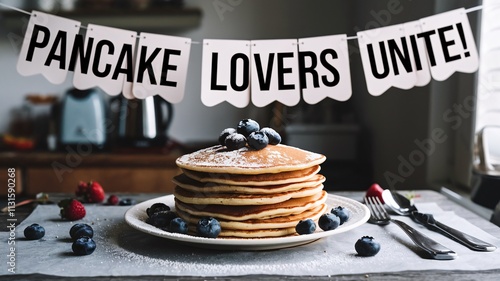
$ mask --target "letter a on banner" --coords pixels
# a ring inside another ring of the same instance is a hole
[[[295,106],[300,100],[300,88],[298,68],[298,62],[297,39],[283,39],[281,40],[261,40],[251,41],[252,66],[251,67],[251,99],[253,104],[258,107],[263,107],[277,100],[287,106]]]
[[[422,32],[417,36],[424,39],[427,50],[432,76],[436,80],[441,81],[445,80],[455,72],[460,72],[471,73],[477,71],[479,66],[479,60],[477,50],[465,8],[458,9],[421,19]]]
[[[187,38],[147,33],[141,33],[139,41],[135,67],[135,81],[133,87],[133,95],[138,98],[143,99],[157,94],[166,100],[172,103],[179,103],[183,98],[185,89],[189,59],[191,44],[191,39]]]
[[[209,106],[213,106],[225,101],[239,108],[245,107],[249,104],[250,100],[250,41],[238,40],[216,40],[204,39],[203,44],[202,73],[201,88],[201,99],[204,105]]]
[[[131,87],[133,80],[133,67],[134,49],[136,38],[136,32],[103,26],[89,24],[87,28],[85,44],[85,48],[81,47],[85,54],[91,53],[87,57],[81,56],[77,63],[73,80],[74,86],[78,89],[83,90],[99,86],[102,90],[110,95],[117,95],[123,92],[124,96],[130,97]]]
[[[29,76],[37,74],[41,74],[50,82],[54,84],[59,84],[65,81],[67,75],[71,52],[75,36],[79,33],[80,22],[59,17],[47,14],[37,11],[33,11],[30,18],[17,64],[17,69],[20,74],[24,76]]]
[[[340,101],[347,101],[351,96],[352,92],[349,62],[349,55],[346,35],[335,35],[331,36],[327,36],[299,39],[299,58],[300,82],[304,101],[310,104],[315,104],[327,97]]]

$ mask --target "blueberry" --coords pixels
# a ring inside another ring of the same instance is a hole
[[[77,239],[73,242],[72,247],[73,252],[77,255],[89,255],[93,253],[96,248],[96,244],[94,240],[92,238],[83,236]]]
[[[225,141],[228,136],[237,132],[236,129],[232,128],[225,128],[220,134],[218,139],[218,143],[223,146],[225,146]]]
[[[248,144],[252,149],[259,150],[264,148],[268,145],[269,141],[268,137],[262,132],[258,131],[259,132],[254,132],[249,135],[247,139],[248,143]]]
[[[168,229],[169,226],[171,221],[172,220],[177,217],[178,217],[176,213],[173,211],[160,211],[155,213],[152,216],[146,220],[147,223],[159,228],[164,229]]]
[[[81,237],[87,236],[86,237],[92,238],[94,233],[92,228],[90,225],[82,223],[78,223],[74,225],[73,225],[70,230],[69,232],[72,239],[75,240]]]
[[[362,238],[358,239],[356,243],[355,244],[355,249],[359,256],[373,256],[377,254],[379,252],[380,248],[380,244],[376,241],[375,241],[373,237],[369,236],[363,236]]]
[[[149,218],[150,216],[151,218],[152,214],[153,214],[160,211],[170,211],[170,207],[163,203],[155,203],[150,206],[150,207],[146,209],[146,212]]]
[[[199,236],[210,238],[215,238],[219,235],[221,231],[221,227],[219,221],[216,219],[212,217],[205,217],[203,218],[202,218],[198,221],[196,229]]]
[[[24,235],[26,239],[31,240],[36,240],[40,239],[45,236],[45,231],[44,227],[40,226],[40,225],[35,223],[29,226],[24,229]]]
[[[316,225],[314,221],[311,219],[307,219],[305,220],[301,220],[296,226],[296,232],[301,235],[305,234],[309,234],[313,233],[316,229]]]
[[[269,144],[274,145],[281,143],[281,138],[280,134],[273,129],[268,127],[266,127],[259,130],[262,132],[267,136],[269,140]]]
[[[123,206],[128,206],[133,205],[135,204],[135,200],[130,198],[124,198],[119,201],[118,205]]]
[[[245,147],[247,140],[244,135],[237,133],[236,133],[229,135],[225,140],[225,144],[228,150],[235,150]]]
[[[171,220],[169,226],[169,231],[174,233],[178,233],[185,234],[188,232],[188,226],[187,224],[182,218],[178,217]]]
[[[348,220],[350,216],[350,212],[347,208],[340,206],[337,207],[332,209],[331,212],[333,214],[339,217],[340,221],[340,225],[341,225]]]
[[[251,119],[245,119],[240,121],[237,127],[237,132],[247,137],[253,132],[259,131],[260,129],[260,125],[255,121]]]
[[[340,224],[340,218],[337,216],[331,213],[324,213],[320,218],[318,222],[320,228],[325,231],[332,230],[336,229]]]

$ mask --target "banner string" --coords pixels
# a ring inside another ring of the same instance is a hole
[[[0,3],[0,6],[20,12],[28,15],[32,15],[32,13],[25,10],[23,10],[19,8],[11,6],[6,4]],[[483,9],[483,5],[477,5],[479,6],[472,7],[465,10],[466,13],[469,13],[477,11]],[[348,35],[347,40],[353,40],[358,38],[358,36],[349,36]],[[201,44],[201,42],[195,41],[191,41],[191,44]],[[81,25],[80,28],[87,29],[87,26],[85,26]],[[139,38],[139,35],[137,35],[137,38]]]

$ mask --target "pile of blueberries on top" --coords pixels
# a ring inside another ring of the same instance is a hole
[[[228,150],[236,150],[247,146],[255,150],[260,150],[264,148],[269,144],[276,145],[281,142],[281,136],[273,129],[269,127],[265,127],[261,129],[259,123],[251,119],[244,119],[239,122],[237,128],[227,128],[222,131],[218,139],[219,144],[227,147]]]

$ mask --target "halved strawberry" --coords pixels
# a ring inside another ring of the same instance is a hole
[[[365,196],[368,197],[378,197],[382,204],[384,201],[382,197],[382,193],[384,189],[380,187],[380,185],[376,183],[373,183],[366,192]]]
[[[60,208],[60,214],[63,219],[71,220],[72,221],[81,219],[86,216],[86,211],[84,205],[79,201],[75,199],[64,199],[59,202],[58,205]]]

